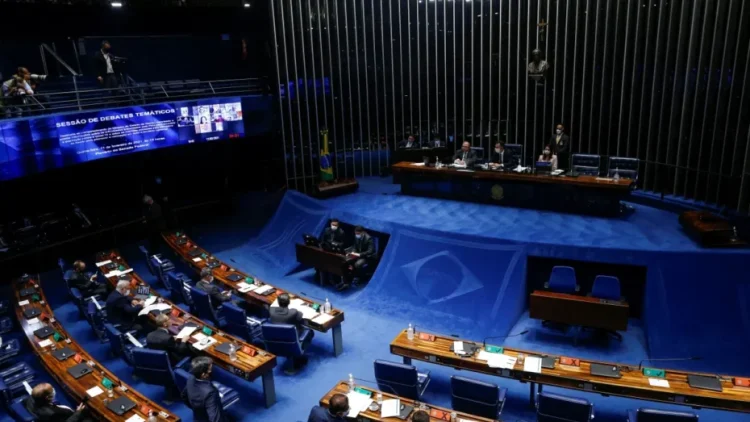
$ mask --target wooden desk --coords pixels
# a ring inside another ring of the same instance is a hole
[[[346,258],[344,255],[331,252],[318,247],[298,243],[296,246],[296,256],[299,263],[310,266],[320,271],[326,272],[343,277],[347,275],[345,270]]]
[[[27,283],[14,282],[14,295],[16,315],[20,325],[30,343],[33,352],[52,378],[78,403],[88,396],[86,391],[98,385],[105,392],[87,400],[86,405],[91,415],[100,420],[109,421],[123,421],[135,415],[148,420],[148,409],[158,413],[158,419],[164,421],[177,421],[181,419],[133,389],[100,364],[73,339],[55,318],[42,289],[34,280]],[[56,342],[52,336],[48,337],[57,350],[68,348],[80,356],[82,364],[88,362],[93,372],[76,379],[68,373],[67,369],[78,365],[73,356],[61,362],[51,354],[52,346],[42,347],[38,344],[41,340],[34,335],[34,331],[43,328],[42,324],[50,326],[62,337]],[[110,401],[125,396],[137,405],[122,416],[118,416],[106,407]],[[38,309],[46,318],[46,322],[39,316],[40,323],[29,323],[22,312],[32,308]],[[105,377],[112,381],[115,386],[112,399],[109,398],[105,388],[101,383]],[[34,288],[40,300],[36,302],[30,296],[20,297],[20,291],[24,288]],[[30,303],[22,305],[26,300]]]
[[[679,215],[679,221],[685,231],[702,246],[707,247],[739,247],[746,246],[747,242],[738,237],[735,226],[729,220],[725,218],[706,211],[686,211]]]
[[[461,339],[450,336],[437,335],[434,342],[420,340],[417,334],[414,340],[408,340],[406,330],[402,330],[390,344],[391,353],[403,357],[404,363],[410,364],[413,359],[460,369],[517,380],[530,383],[530,400],[534,402],[534,384],[551,386],[644,400],[686,405],[698,408],[703,407],[731,411],[750,412],[750,388],[737,387],[733,386],[731,377],[720,376],[723,392],[718,392],[690,387],[687,381],[688,374],[713,376],[715,374],[703,374],[672,370],[666,370],[666,380],[671,384],[669,388],[651,386],[648,379],[636,366],[622,365],[606,362],[588,361],[580,358],[580,367],[561,365],[557,361],[554,369],[542,369],[541,373],[525,372],[522,364],[517,363],[513,369],[490,368],[486,362],[475,357],[460,357],[450,351],[453,342]],[[622,377],[618,379],[590,375],[590,367],[592,363],[621,366]],[[510,356],[525,355],[559,357],[546,354],[516,349],[505,348],[503,353]],[[464,340],[465,343],[477,344],[481,349],[482,343]]]
[[[213,269],[213,274],[216,281],[220,282],[230,289],[234,290],[234,294],[255,306],[267,308],[274,303],[277,297],[286,291],[278,287],[274,287],[277,291],[266,296],[260,295],[253,292],[242,293],[237,290],[237,283],[226,278],[232,275],[241,275],[243,281],[248,277],[268,284],[258,278],[245,273],[213,257],[221,265]],[[211,258],[211,253],[201,248],[182,232],[179,237],[174,232],[163,232],[162,237],[181,259],[198,273],[207,265],[206,259],[201,258],[198,262],[188,254],[192,251],[200,251],[205,258]],[[334,356],[339,356],[343,351],[343,342],[341,324],[344,320],[344,312],[333,308],[330,314],[333,318],[324,324],[318,324],[306,319],[304,320],[304,324],[313,330],[325,333],[332,329]],[[293,298],[300,298],[310,305],[318,303],[309,299],[287,292]],[[184,244],[177,243],[184,239]],[[324,305],[319,302],[320,307]]]
[[[189,322],[201,327],[207,327],[213,332],[212,337],[218,341],[214,344],[198,353],[211,357],[215,364],[240,377],[252,381],[261,376],[264,393],[264,401],[267,408],[273,405],[276,400],[273,370],[277,363],[276,356],[252,345],[234,336],[223,332],[217,328],[190,314],[166,298],[161,296],[155,289],[150,288],[150,293],[158,298],[161,302],[171,306],[172,310],[167,314],[170,318],[170,326],[181,326]],[[116,250],[97,254],[97,263],[109,260],[127,270],[131,268]],[[216,347],[223,343],[233,343],[238,346],[237,360],[232,361],[228,355],[218,351]],[[133,270],[126,275],[132,278],[133,285],[149,285]],[[245,346],[256,352],[254,357],[241,351]],[[119,280],[117,276],[107,277],[111,285],[115,286]],[[150,321],[154,323],[155,313],[149,313],[148,317]],[[190,338],[189,343],[195,343],[195,339]],[[102,267],[101,270],[106,274],[107,270]],[[135,293],[136,287],[131,291]]]
[[[612,301],[582,296],[544,291],[535,291],[530,295],[529,310],[530,318],[545,320],[565,324],[597,328],[615,331],[626,331],[629,315],[629,305],[624,302]]]
[[[522,207],[558,210],[558,211],[614,215],[619,213],[621,200],[626,200],[635,185],[633,180],[623,178],[618,181],[610,179],[583,175],[575,177],[547,175],[476,169],[462,169],[450,167],[435,168],[407,162],[399,162],[392,166],[395,181],[401,184],[402,193],[413,195],[443,197],[447,198]]]
[[[319,402],[320,406],[328,408],[330,400],[334,394],[348,394],[349,390],[349,384],[345,381],[340,381],[337,385],[326,394]],[[384,418],[380,416],[380,410],[374,412],[369,409],[359,414],[358,420],[396,422],[403,420],[394,417]],[[489,422],[500,421],[495,419],[489,419],[461,412],[456,412],[457,417],[477,422]],[[383,398],[385,400],[398,398],[404,404],[414,406],[414,400],[394,395],[386,392],[382,392]],[[429,409],[425,410],[429,413],[431,409],[435,409],[447,412],[450,414],[453,410],[425,403]],[[370,388],[357,384],[357,387],[370,391],[374,401],[379,390]],[[430,420],[435,422],[440,421],[440,419],[431,418]]]

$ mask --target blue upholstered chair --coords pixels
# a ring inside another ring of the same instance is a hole
[[[166,279],[170,290],[172,301],[181,302],[193,307],[193,302],[189,292],[190,290],[191,280],[188,276],[181,272],[175,272],[173,271],[166,274],[165,281]]]
[[[4,314],[9,312],[10,308],[10,301],[6,299],[1,299],[0,302],[0,315]]]
[[[286,366],[284,370],[286,374],[295,374],[299,365],[297,365],[303,358],[305,351],[309,345],[313,336],[312,330],[305,328],[299,335],[295,325],[264,323],[262,327],[263,340],[266,350],[278,356],[287,357]]]
[[[26,396],[21,397],[16,399],[8,406],[9,413],[14,420],[18,422],[33,422],[37,419],[30,413],[28,411],[22,403]]]
[[[230,333],[251,342],[255,339],[262,336],[258,329],[256,320],[252,320],[253,325],[247,316],[246,311],[233,303],[227,302],[222,306],[223,314],[227,324],[225,328]]]
[[[593,406],[588,400],[544,392],[537,394],[537,422],[587,422],[593,420]]]
[[[0,347],[0,365],[4,364],[18,355],[20,351],[20,347],[19,343],[17,339],[13,339],[2,342],[4,343]]]
[[[238,393],[234,390],[226,386],[215,381],[211,383],[216,387],[220,394],[220,398],[223,410],[225,410],[232,405],[239,401],[240,398]],[[173,373],[174,375],[174,383],[176,386],[180,395],[185,388],[189,379],[194,376],[182,368],[176,368]]]
[[[620,282],[618,278],[612,276],[598,275],[594,280],[591,292],[591,296],[595,298],[617,301],[621,300],[621,293]]]
[[[12,330],[13,326],[13,320],[9,317],[3,317],[1,318],[0,319],[0,334],[3,334],[8,332]]]
[[[556,266],[552,268],[549,280],[545,285],[546,288],[554,292],[572,294],[578,291],[580,288],[577,283],[575,271],[572,267],[566,266]]]
[[[132,366],[134,365],[133,358],[133,351],[136,347],[127,339],[121,331],[112,324],[106,323],[104,327],[106,335],[109,341],[110,349],[113,355],[124,359],[128,365]],[[143,344],[145,342],[138,340]]]
[[[167,282],[165,282],[166,274],[167,274],[175,269],[175,267],[171,260],[164,258],[160,255],[152,255],[149,260],[149,265],[153,270],[159,281],[160,281],[166,286]]]
[[[642,408],[628,411],[628,422],[694,422],[698,421],[698,415],[692,413],[686,412],[665,411],[661,410]]]
[[[190,295],[193,301],[193,306],[198,317],[203,319],[207,319],[213,322],[220,328],[224,327],[226,324],[223,314],[222,306],[215,307],[210,300],[210,296],[204,291],[191,286],[190,289]]]
[[[152,275],[155,275],[155,269],[153,268],[151,260],[147,248],[143,245],[139,245],[139,250],[143,255],[148,267],[149,271]]]
[[[615,173],[618,173],[620,177],[627,178],[637,181],[638,177],[639,163],[639,159],[635,158],[621,157],[610,157],[608,165],[608,177],[614,177]]]
[[[32,384],[36,374],[34,370],[25,363],[16,363],[0,371],[0,394],[4,405],[8,406],[12,403],[14,399],[25,394],[25,388],[23,384],[25,382]]]
[[[168,391],[172,391],[176,387],[174,371],[167,352],[148,349],[146,348],[134,348],[132,351],[134,375],[147,383],[165,386]],[[190,360],[188,356],[175,365],[176,368],[180,368],[186,365]]]
[[[571,168],[574,172],[582,175],[599,176],[600,170],[600,164],[601,158],[599,155],[589,154],[572,154],[571,159]]]
[[[104,309],[105,304],[102,300],[98,301],[102,309],[99,309],[91,299],[86,302],[86,308],[84,315],[87,320],[90,324],[95,335],[99,338],[101,342],[106,342],[107,338],[104,326],[106,319],[106,309]]]
[[[391,392],[395,391],[398,395],[415,400],[419,400],[426,389],[430,381],[430,372],[419,373],[415,366],[381,360],[375,360],[374,365],[375,378],[381,390]]]
[[[507,389],[498,387],[497,385],[459,376],[451,376],[452,403],[451,408],[457,411],[469,413],[491,419],[498,419],[502,411],[506,397]]]

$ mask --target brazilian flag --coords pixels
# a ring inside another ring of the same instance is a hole
[[[334,178],[331,160],[328,149],[328,131],[324,129],[320,132],[322,137],[323,144],[323,148],[320,152],[320,173],[322,181],[330,181],[334,179]]]

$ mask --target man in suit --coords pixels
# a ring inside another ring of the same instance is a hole
[[[111,292],[107,298],[106,303],[107,319],[109,323],[121,325],[119,329],[122,332],[133,330],[140,332],[143,331],[143,327],[137,322],[139,312],[142,310],[144,302],[130,297],[131,283],[126,280],[122,280],[117,283],[115,290]]]
[[[200,271],[201,279],[196,284],[196,288],[206,292],[210,297],[211,302],[213,306],[219,306],[223,303],[231,300],[231,291],[223,291],[218,287],[212,284],[214,278],[211,268],[205,267]]]
[[[119,87],[119,82],[116,71],[116,59],[110,54],[111,46],[108,41],[103,41],[100,50],[95,53],[94,57],[95,73],[97,76],[97,80],[104,88],[111,89]]]
[[[65,422],[76,422],[84,420],[89,420],[86,414],[86,407],[83,403],[79,404],[75,411],[68,407],[56,404],[55,399],[56,393],[53,387],[47,383],[40,383],[33,388],[30,396],[23,400],[23,404],[27,411],[33,415],[36,421]]]
[[[415,140],[414,136],[410,135],[407,139],[399,143],[399,149],[404,149],[419,148],[420,146]]]
[[[302,321],[303,323],[303,317],[301,313],[295,309],[289,309],[290,299],[288,293],[282,293],[277,297],[278,306],[271,306],[269,309],[269,318],[271,323],[276,324],[283,324],[294,325],[297,331],[298,335],[303,332]],[[294,360],[295,369],[304,366],[307,362],[307,356],[302,356]],[[313,338],[314,332],[310,331],[310,335],[305,340],[302,346],[304,350]]]
[[[166,228],[166,222],[160,205],[154,201],[152,197],[148,195],[144,195],[143,200],[144,207],[143,218],[143,223],[147,226],[149,244],[148,249],[150,254],[158,254],[161,242],[161,234]]]
[[[334,246],[339,247],[343,246],[345,239],[345,232],[340,226],[339,220],[334,218],[330,220],[330,225],[324,231],[319,240],[323,249],[329,250]],[[323,284],[329,284],[331,277],[330,273],[323,271],[318,274]]]
[[[495,169],[503,167],[512,163],[512,154],[504,149],[504,143],[498,141],[495,145],[494,151],[492,154],[490,162],[490,167]]]
[[[349,411],[349,405],[347,396],[342,394],[334,394],[329,401],[329,407],[327,408],[320,406],[315,406],[312,408],[308,418],[308,422],[346,422],[346,417]]]
[[[454,154],[454,164],[459,165],[463,165],[467,167],[472,167],[476,160],[476,156],[475,151],[471,150],[470,142],[466,141],[462,143],[462,148]]]
[[[94,281],[96,274],[85,273],[86,265],[82,260],[76,260],[73,264],[73,268],[67,271],[64,277],[67,281],[70,287],[74,287],[78,289],[84,297],[87,297],[95,295],[105,295],[107,292],[107,286]]]
[[[552,154],[558,156],[558,168],[568,168],[568,159],[570,148],[570,137],[565,132],[565,127],[561,124],[557,124],[554,132],[550,139],[549,144],[552,150]]]
[[[190,337],[185,337],[177,341],[169,331],[169,317],[165,314],[160,314],[155,319],[157,328],[146,336],[146,341],[148,349],[160,350],[168,352],[170,360],[173,364],[186,357],[193,355],[193,349],[187,342]]]
[[[221,399],[218,389],[211,383],[211,376],[213,363],[210,357],[201,356],[192,359],[190,372],[193,376],[188,379],[186,386],[181,395],[183,401],[193,410],[193,422],[225,422],[227,419],[222,408]]]
[[[365,267],[372,262],[376,255],[376,251],[373,239],[361,226],[355,226],[355,240],[353,245],[346,249],[349,275],[342,282],[337,288],[340,291],[348,288],[355,279],[359,280],[364,274]]]

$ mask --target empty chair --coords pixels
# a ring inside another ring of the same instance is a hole
[[[222,306],[215,307],[211,302],[208,294],[202,290],[190,286],[190,295],[193,301],[193,305],[195,309],[195,313],[202,319],[207,319],[214,322],[220,328],[225,326],[226,322],[222,314]]]
[[[8,409],[11,416],[15,421],[20,422],[33,422],[37,419],[24,407],[23,400],[28,396],[22,396],[22,397],[15,399],[9,404]]]
[[[544,392],[537,394],[537,422],[587,422],[593,420],[593,406],[588,400]]]
[[[176,386],[173,368],[170,362],[169,356],[166,351],[160,351],[143,348],[135,348],[132,350],[134,375],[138,377],[147,383],[161,385],[165,386],[167,390],[171,390]],[[190,361],[190,358],[186,358],[175,365],[176,369],[182,367]]]
[[[155,275],[155,270],[148,250],[147,249],[144,245],[139,245],[139,250],[144,256],[144,258],[147,264],[149,271],[152,275]]]
[[[9,317],[3,317],[1,318],[0,319],[0,334],[3,334],[9,332],[13,327],[13,323],[11,318]]]
[[[475,152],[476,158],[475,164],[479,164],[484,162],[485,158],[484,152],[484,148],[482,147],[471,147],[471,150]]]
[[[111,353],[115,356],[122,356],[128,365],[133,366],[133,351],[136,347],[128,339],[124,338],[124,334],[112,324],[106,323],[104,327],[106,335],[109,341]],[[144,342],[140,343],[144,345]]]
[[[26,363],[17,363],[0,371],[0,391],[6,404],[10,404],[13,399],[21,395],[25,392],[24,382],[32,384],[35,377],[35,373],[33,369],[29,367]]]
[[[294,325],[265,323],[262,327],[263,340],[266,350],[278,356],[282,356],[287,358],[286,366],[284,370],[286,374],[293,374],[299,369],[300,363],[304,361],[304,354],[311,341],[313,335],[312,331],[308,329],[304,329],[302,333],[299,333]]]
[[[20,346],[17,339],[12,339],[6,342],[3,342],[2,346],[0,346],[0,366],[13,358],[19,354],[20,350]]]
[[[613,276],[598,275],[595,279],[592,287],[591,294],[592,297],[609,300],[617,301],[621,300],[621,291],[619,279]]]
[[[608,165],[608,177],[614,177],[615,173],[619,174],[620,177],[636,180],[638,179],[639,159],[635,158],[621,157],[610,157]]]
[[[523,159],[523,144],[505,144],[504,149],[506,154],[510,154],[511,158],[509,166],[515,166],[522,163]]]
[[[1,300],[0,301],[0,315],[9,312],[10,308],[10,304],[9,300],[3,299]]]
[[[380,389],[384,391],[395,391],[398,395],[415,400],[419,400],[426,389],[430,379],[430,372],[419,373],[415,366],[381,360],[375,360],[374,365],[375,378]]]
[[[549,280],[545,284],[545,288],[555,292],[572,294],[578,291],[580,287],[577,283],[575,271],[572,267],[566,266],[556,266],[552,268]]]
[[[227,323],[226,330],[230,333],[251,342],[256,339],[262,336],[261,330],[257,319],[247,317],[245,310],[230,302],[228,302],[223,305],[223,314]]]
[[[174,270],[175,268],[174,264],[168,258],[163,258],[159,255],[153,255],[150,259],[150,266],[152,266],[156,276],[166,287],[167,281],[165,282],[166,274]]]
[[[653,409],[642,408],[628,411],[628,422],[691,422],[698,421],[698,415],[692,413],[686,412],[666,411]]]
[[[217,389],[219,392],[223,410],[225,410],[232,405],[239,401],[239,394],[234,390],[222,384],[215,381],[210,381]],[[194,376],[184,369],[180,368],[176,368],[173,373],[174,375],[174,383],[179,393],[182,394],[182,392],[186,387],[188,379]]]
[[[192,308],[193,302],[189,293],[190,287],[190,278],[183,273],[173,271],[166,274],[165,280],[167,280],[167,285],[170,290],[172,301],[181,302],[191,306]]]
[[[601,159],[599,155],[589,154],[572,154],[571,159],[571,167],[573,172],[584,175],[599,176],[600,172],[600,163]]]
[[[87,302],[84,315],[92,328],[95,334],[102,342],[106,342],[106,335],[104,325],[106,318],[106,310],[102,308],[97,307],[93,299]],[[101,302],[97,302],[101,307],[105,305]]]
[[[475,415],[497,420],[502,411],[506,397],[507,389],[498,387],[497,385],[459,376],[452,376],[451,379],[452,402],[451,406],[455,411],[470,413]]]

